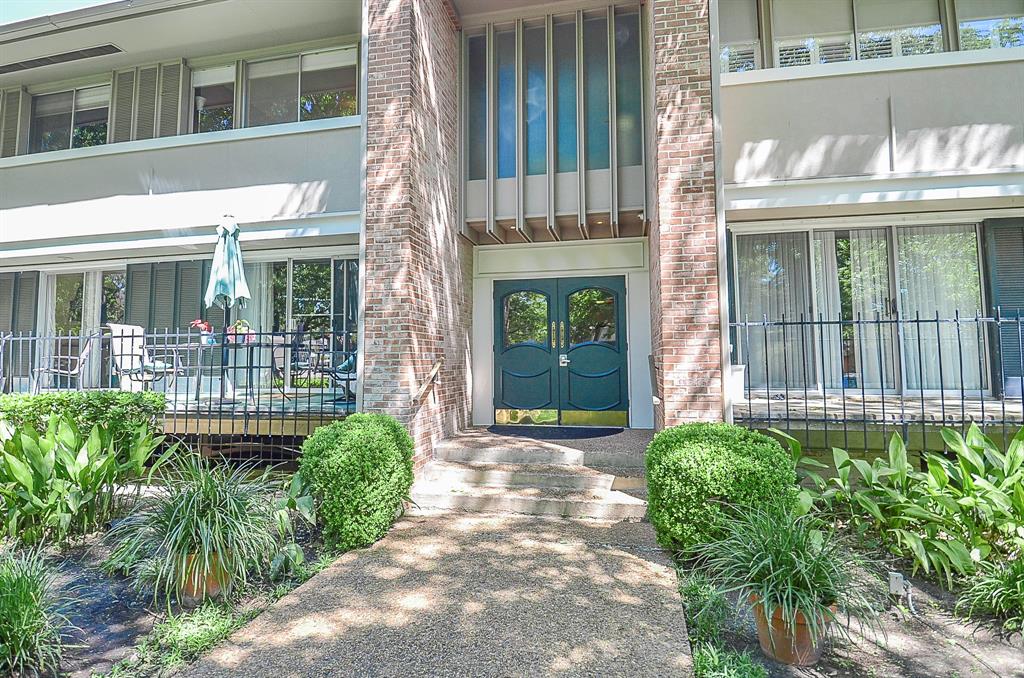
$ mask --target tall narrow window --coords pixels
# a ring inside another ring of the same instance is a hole
[[[848,61],[854,59],[853,36],[853,16],[851,0],[775,0],[772,5],[776,60],[776,64],[781,67]]]
[[[576,39],[575,22],[570,21],[556,23],[554,27],[554,62],[556,100],[555,105],[555,127],[557,155],[556,164],[558,172],[572,172],[577,170],[576,71]]]
[[[598,18],[591,18],[584,21],[584,93],[585,99],[584,110],[586,125],[585,146],[586,170],[608,169],[610,152],[609,145],[609,100],[607,19],[603,16]]]
[[[956,0],[956,13],[958,21],[960,48],[966,50],[1018,47],[1024,46],[1024,0]]]
[[[719,6],[721,46],[720,58],[722,72],[741,72],[756,69],[759,64],[759,38],[756,0],[721,0]]]
[[[355,49],[347,49],[303,55],[301,66],[300,120],[310,120],[353,115],[357,114],[357,81]]]
[[[498,178],[510,178],[516,176],[516,48],[515,31],[503,31],[495,34],[496,109],[496,174]]]
[[[248,69],[248,93],[247,125],[252,127],[296,121],[298,116],[299,64],[299,56],[249,64]]]
[[[218,67],[193,71],[192,77],[194,109],[192,127],[192,131],[196,133],[227,130],[234,128],[235,65]]]
[[[32,98],[32,116],[30,148],[32,153],[66,149],[70,147],[70,140],[74,92],[64,92],[55,94],[36,96]]]
[[[943,37],[938,2],[934,0],[902,0],[896,3],[889,0],[857,0],[855,5],[857,21],[859,59],[869,59],[941,52],[943,48]]]
[[[467,134],[467,180],[481,180],[487,177],[486,163],[487,145],[486,140],[487,118],[487,62],[486,35],[470,36],[467,41],[467,64],[466,68],[467,86],[466,120]]]
[[[526,161],[526,173],[530,175],[543,174],[546,170],[546,131],[547,119],[546,108],[547,104],[546,87],[546,48],[544,27],[532,27],[526,29],[524,34],[525,104],[526,117],[525,126]]]
[[[640,42],[640,21],[638,12],[618,14],[615,18],[616,95],[617,157],[620,167],[642,165],[642,76]]]
[[[109,85],[80,89],[75,91],[75,107],[71,142],[72,148],[88,147],[106,144],[107,138],[107,132],[110,91]]]

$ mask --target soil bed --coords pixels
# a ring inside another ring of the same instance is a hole
[[[745,609],[733,622],[723,638],[726,647],[739,651],[747,651],[766,668],[772,678],[792,677],[911,678],[961,677],[1024,678],[1024,641],[1019,633],[1011,637],[1000,636],[997,622],[986,620],[979,623],[962,619],[954,614],[955,597],[926,581],[911,577],[915,615],[894,605],[881,618],[881,631],[851,629],[851,641],[836,638],[826,649],[820,662],[815,667],[796,667],[780,664],[764,657],[759,647],[752,615]]]

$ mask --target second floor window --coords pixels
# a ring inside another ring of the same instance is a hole
[[[1020,47],[1024,46],[1024,0],[956,0],[960,47],[963,50]]]
[[[354,48],[267,60],[248,64],[246,90],[247,95],[246,122],[248,127],[353,115],[358,113],[356,92],[358,82]]]
[[[193,71],[192,77],[194,105],[192,132],[206,132],[228,130],[234,128],[235,70],[234,64],[226,66]]]
[[[100,145],[107,143],[107,131],[110,91],[110,85],[105,85],[50,94],[34,96],[32,100],[32,116],[30,134],[30,153],[42,152]]]

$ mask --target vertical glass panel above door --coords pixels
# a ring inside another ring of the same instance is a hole
[[[43,95],[32,97],[32,118],[30,136],[30,152],[34,153],[66,149],[70,148],[74,91]]]
[[[496,118],[495,122],[496,174],[498,179],[516,177],[516,111],[517,107],[516,96],[516,35],[514,30],[495,32],[495,36]]]
[[[947,225],[943,226],[898,227],[896,248],[899,311],[904,320],[923,322],[905,324],[903,336],[903,348],[907,386],[913,390],[981,390],[986,384],[985,338],[976,323],[958,324],[956,318],[974,318],[983,308],[976,226],[972,225]]]
[[[858,35],[858,59],[869,59],[943,52],[943,37],[938,0],[901,0],[897,3],[890,0],[855,0],[856,19]]]
[[[757,0],[721,0],[719,4],[719,17],[721,49],[720,54],[721,68],[722,72],[742,72],[758,68],[760,61],[760,46],[757,11]]]
[[[357,98],[357,89],[358,79],[356,65],[356,50],[353,48],[302,55],[301,70],[300,120],[309,120],[356,115],[358,111]]]
[[[247,93],[248,97],[247,126],[252,127],[290,122],[295,122],[298,118],[299,56],[247,64]]]
[[[854,59],[854,47],[853,40],[854,26],[851,0],[775,0],[772,4],[776,66],[783,67],[849,61]]]
[[[741,358],[747,366],[749,385],[753,388],[793,389],[813,385],[816,380],[812,346],[813,338],[809,328],[791,324],[810,319],[811,304],[810,268],[807,233],[780,233],[737,236],[735,255],[738,306],[736,316],[740,322],[749,321],[749,325],[740,329]]]
[[[819,334],[814,348],[819,357],[825,388],[836,389],[892,390],[897,388],[898,363],[891,297],[888,232],[882,228],[816,232],[814,236],[817,323]]]
[[[585,161],[587,170],[609,169],[609,77],[607,17],[586,18],[583,23],[584,93],[584,112],[586,128],[585,139]]]
[[[197,133],[228,130],[234,128],[235,70],[234,64],[192,71],[193,99],[193,109],[192,132]]]
[[[1024,0],[955,0],[956,14],[958,22],[960,49],[967,50],[1019,47],[1024,46]]]
[[[623,12],[616,15],[614,30],[616,69],[616,107],[617,159],[619,167],[638,166],[643,162],[642,81],[640,22],[639,12]]]
[[[76,90],[73,126],[71,144],[73,148],[89,147],[106,144],[108,133],[108,115],[110,100],[110,85],[86,88]]]
[[[524,47],[525,115],[526,175],[545,174],[547,165],[547,140],[546,136],[547,116],[546,69],[546,52],[545,27],[527,27],[524,32]]]
[[[485,35],[478,35],[467,38],[467,60],[466,71],[467,85],[466,122],[467,132],[466,136],[467,180],[481,180],[487,177],[487,145],[486,141],[487,119],[487,52]]]
[[[576,86],[576,30],[574,20],[557,20],[554,26],[553,46],[554,50],[555,104],[556,172],[572,172],[577,170],[577,126],[576,109],[577,105]]]

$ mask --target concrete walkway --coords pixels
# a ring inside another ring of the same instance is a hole
[[[402,519],[386,538],[369,549],[350,553],[276,604],[185,673],[190,676],[464,676],[583,675],[691,676],[689,650],[676,578],[664,554],[656,548],[650,526],[645,523],[610,523],[529,517],[443,514]]]

